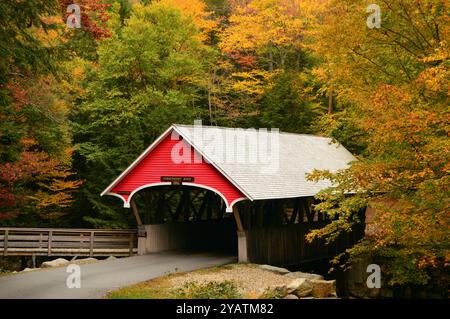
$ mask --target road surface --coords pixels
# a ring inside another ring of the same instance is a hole
[[[105,260],[89,264],[80,265],[81,269],[81,288],[68,288],[66,282],[70,273],[66,273],[67,267],[62,267],[45,269],[29,272],[0,276],[0,299],[33,298],[42,299],[65,298],[101,298],[109,291],[161,276],[173,272],[181,272],[216,266],[236,262],[236,258],[217,254],[197,254],[177,252],[165,252],[139,256],[128,257],[112,260]]]

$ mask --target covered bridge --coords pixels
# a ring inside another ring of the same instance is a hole
[[[328,138],[310,135],[283,133],[273,131],[198,126],[172,125],[100,194],[120,197],[125,208],[131,208],[136,218],[140,235],[138,245],[139,254],[176,249],[224,249],[238,254],[239,261],[246,262],[268,263],[285,266],[311,260],[330,257],[349,246],[362,235],[363,231],[357,230],[328,247],[321,241],[306,243],[303,236],[311,229],[321,227],[329,221],[312,209],[315,194],[330,185],[328,181],[311,182],[306,180],[306,174],[315,169],[326,169],[332,171],[344,168],[355,159],[344,147]]]

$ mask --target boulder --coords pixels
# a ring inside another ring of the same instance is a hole
[[[286,292],[289,294],[293,293],[299,286],[302,282],[302,280],[300,279],[295,279],[290,282],[290,283],[285,286]]]
[[[310,295],[312,291],[313,287],[309,280],[304,278],[297,278],[292,281],[286,286],[286,289],[288,293],[294,294],[299,297],[302,297]]]
[[[299,299],[296,295],[290,294],[289,294],[285,296],[284,299]]]
[[[113,260],[118,259],[114,256],[109,256],[109,257],[105,259],[107,260]]]
[[[323,298],[328,297],[334,294],[335,293],[336,281],[334,280],[312,280],[310,281],[313,287],[312,292],[312,296],[316,298]]]
[[[285,274],[289,273],[290,271],[284,268],[277,267],[269,265],[260,265],[259,268],[276,273],[284,275]]]
[[[317,274],[300,272],[301,271],[295,271],[297,272],[292,272],[285,274],[286,277],[293,278],[303,278],[313,280],[322,280],[324,279],[323,276]]]
[[[37,269],[31,268],[26,268],[21,271],[23,272],[28,272],[36,270]]]
[[[60,258],[50,261],[43,262],[41,265],[41,268],[50,268],[64,266],[70,263],[69,262],[69,261],[63,258]]]

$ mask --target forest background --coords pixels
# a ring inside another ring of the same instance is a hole
[[[172,0],[148,1],[106,0],[79,0],[81,28],[68,28],[70,0],[2,0],[0,4],[0,225],[21,227],[135,228],[133,217],[114,197],[99,197],[100,192],[172,123],[192,124],[195,119],[203,119],[203,124],[237,127],[271,127],[290,132],[332,136],[359,158],[350,168],[337,173],[313,172],[310,179],[329,178],[337,185],[318,194],[321,203],[315,208],[335,218],[332,224],[310,234],[309,239],[324,235],[331,240],[357,222],[354,212],[368,205],[377,207],[376,234],[363,240],[345,255],[351,260],[368,254],[386,259],[391,284],[426,284],[430,279],[430,271],[449,267],[449,85],[449,1],[427,0],[408,1],[300,0]],[[344,196],[348,190],[357,190],[355,196]]]

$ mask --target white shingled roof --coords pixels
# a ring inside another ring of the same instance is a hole
[[[255,143],[251,143],[252,138],[258,138],[258,130],[238,130],[229,128],[205,126],[201,127],[203,136],[213,137],[199,143],[194,132],[194,126],[178,125],[173,125],[174,129],[218,169],[251,200],[313,196],[323,189],[332,185],[327,181],[312,182],[306,180],[305,175],[315,169],[328,170],[332,172],[348,167],[349,163],[357,159],[340,144],[333,142],[331,138],[322,137],[311,135],[287,133],[279,132],[278,137],[278,147],[269,147],[269,155],[273,151],[273,159],[268,161],[266,157],[252,162],[248,160],[248,154],[255,150]],[[228,160],[220,149],[229,151],[224,144],[230,145],[228,141],[233,139],[239,140],[238,145],[242,147],[239,152],[235,150],[235,157],[230,155]],[[273,131],[267,135],[276,139]],[[220,138],[226,135],[228,139]]]
[[[201,126],[201,134],[199,134],[198,126],[172,125],[102,192],[102,196],[106,194],[169,134],[176,132],[186,140],[208,161],[216,168],[248,198],[254,200],[314,196],[321,190],[330,186],[330,182],[325,180],[314,182],[306,181],[306,174],[310,173],[313,169],[328,170],[332,172],[348,167],[349,163],[357,159],[339,143],[333,143],[331,138],[322,137],[311,135],[286,133],[269,131],[266,137],[275,143],[258,142],[258,136],[261,137],[261,131],[207,126]],[[268,157],[264,155],[263,149],[259,145],[268,145]],[[259,157],[250,162],[250,155],[256,153]],[[231,144],[230,141],[239,141]]]

